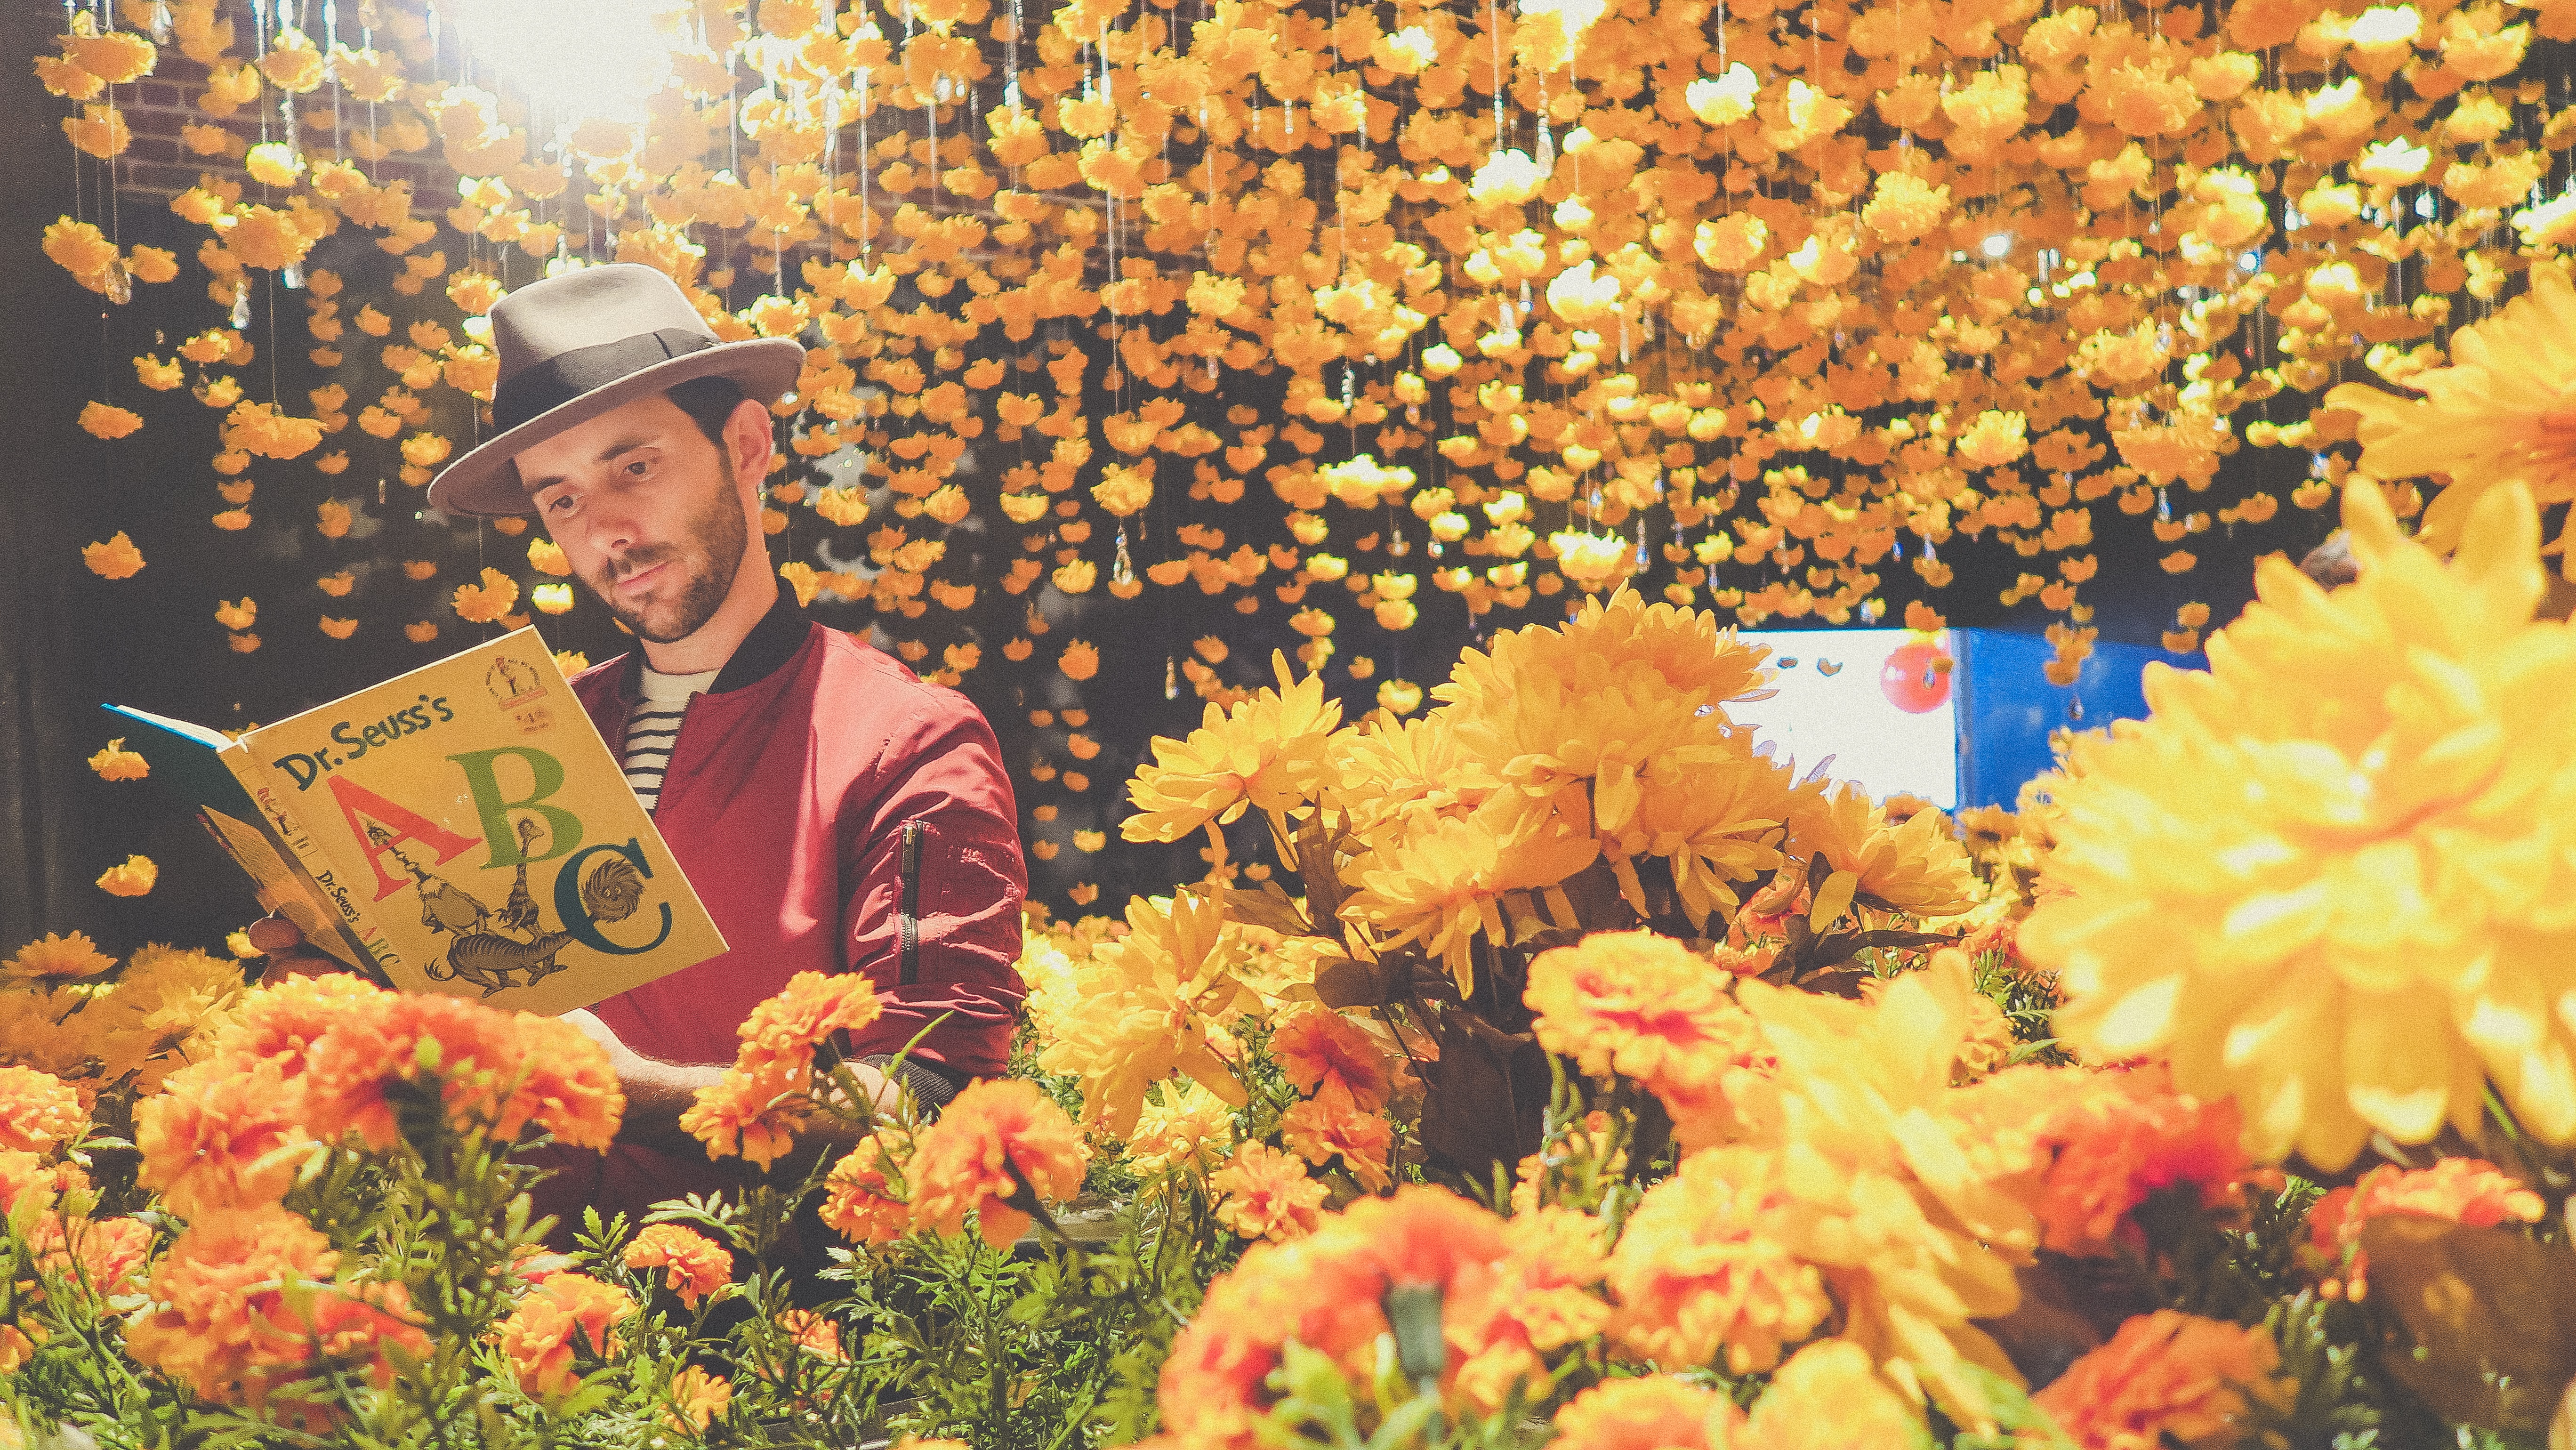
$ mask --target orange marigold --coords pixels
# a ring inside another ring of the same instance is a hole
[[[811,1310],[790,1308],[779,1315],[778,1324],[789,1340],[804,1352],[827,1362],[840,1362],[846,1359],[838,1327],[833,1321]]]
[[[77,1090],[51,1074],[23,1066],[0,1066],[0,1149],[45,1154],[75,1135],[86,1120]]]
[[[2407,1171],[2388,1164],[2373,1169],[2355,1183],[2330,1191],[2311,1209],[2308,1221],[2312,1246],[2344,1273],[2348,1292],[2357,1299],[2367,1292],[2367,1257],[2360,1250],[2362,1230],[2371,1218],[2388,1213],[2406,1213],[2437,1218],[2483,1228],[2507,1221],[2537,1222],[2546,1210],[2540,1195],[2483,1160],[2456,1157],[2439,1160],[2431,1168]]]
[[[1374,1113],[1384,1107],[1390,1080],[1386,1051],[1359,1025],[1329,1008],[1315,1007],[1289,1014],[1278,1024],[1270,1050],[1289,1080],[1301,1093],[1314,1094],[1336,1085],[1363,1111]]]
[[[2247,1395],[2271,1403],[2286,1387],[2276,1378],[2279,1354],[2265,1330],[2163,1310],[2126,1320],[2108,1343],[2084,1355],[2033,1399],[2082,1450],[2154,1450],[2167,1445],[2233,1444],[2248,1408]]]
[[[91,977],[107,971],[115,965],[114,959],[98,951],[94,942],[81,932],[53,934],[26,944],[6,963],[0,965],[9,977],[40,980],[65,980]]]
[[[80,1286],[87,1292],[102,1298],[130,1292],[139,1273],[148,1260],[154,1237],[152,1228],[134,1217],[117,1217],[100,1220],[49,1212],[37,1220],[25,1241],[39,1268]]]
[[[273,985],[264,985],[246,995],[215,1044],[218,1055],[271,1064],[286,1078],[298,1078],[305,1071],[312,1046],[335,1024],[348,1003],[383,995],[383,990],[352,974],[333,973],[318,976],[290,977]]]
[[[1167,1429],[1180,1444],[1248,1449],[1256,1443],[1253,1426],[1276,1397],[1267,1382],[1291,1339],[1332,1359],[1357,1377],[1371,1374],[1379,1339],[1392,1328],[1385,1306],[1391,1288],[1426,1290],[1437,1300],[1467,1296],[1504,1254],[1500,1222],[1492,1213],[1445,1189],[1408,1185],[1388,1198],[1362,1198],[1345,1213],[1326,1216],[1314,1233],[1291,1242],[1254,1244],[1235,1269],[1213,1281],[1197,1314],[1177,1338],[1162,1370],[1158,1399]]]
[[[1569,1209],[1549,1206],[1518,1214],[1502,1227],[1505,1256],[1492,1273],[1473,1275],[1443,1305],[1444,1338],[1461,1361],[1455,1372],[1460,1391],[1486,1411],[1500,1409],[1515,1384],[1535,1379],[1545,1372],[1540,1356],[1600,1332],[1611,1315],[1610,1306],[1590,1288],[1601,1280],[1605,1269],[1600,1221]]]
[[[352,1130],[379,1150],[396,1142],[400,1132],[388,1090],[399,1083],[437,1082],[450,1119],[503,1140],[514,1139],[532,1120],[576,1146],[605,1148],[623,1111],[623,1097],[603,1048],[569,1023],[528,1013],[505,1013],[462,998],[378,992],[356,998],[335,1015],[313,1045],[304,1082],[307,1126],[326,1141]]]
[[[1664,1102],[1675,1120],[1677,1136],[1690,1147],[1710,1146],[1731,1134],[1732,1115],[1726,1109],[1728,1084],[1763,1061],[1758,1024],[1727,992],[1732,974],[1687,950],[1680,942],[1645,931],[1595,933],[1575,945],[1544,952],[1532,963],[1524,1000],[1536,1015],[1534,1030],[1547,1051],[1574,1058],[1585,1073],[1599,1078],[1615,1073],[1640,1083]]]
[[[1384,1117],[1360,1108],[1338,1083],[1327,1083],[1323,1094],[1295,1105],[1280,1119],[1284,1144],[1319,1168],[1338,1155],[1347,1171],[1370,1193],[1385,1192],[1393,1183],[1388,1164],[1393,1142],[1393,1128]]]
[[[2173,1091],[2168,1070],[2158,1066],[2099,1074],[2082,1094],[2050,1115],[2039,1135],[2056,1149],[2036,1205],[2045,1248],[2085,1256],[2112,1253],[2115,1239],[2135,1244],[2136,1229],[2125,1216],[2153,1193],[2181,1184],[2196,1188],[2205,1207],[2233,1201],[2239,1182],[2251,1167],[2241,1147],[2242,1117],[2233,1098],[2207,1103]]]
[[[1743,1416],[1732,1401],[1716,1391],[1664,1375],[1610,1380],[1586,1390],[1562,1407],[1553,1418],[1556,1450],[1722,1450],[1739,1444]]]
[[[887,1243],[903,1237],[909,1228],[910,1208],[888,1170],[900,1173],[898,1152],[883,1135],[870,1135],[836,1163],[827,1178],[820,1214],[823,1223],[856,1244]]]
[[[1226,1165],[1210,1176],[1209,1185],[1220,1197],[1215,1210],[1218,1221],[1244,1238],[1284,1241],[1304,1236],[1317,1226],[1328,1186],[1310,1177],[1300,1159],[1258,1142],[1244,1144]]]
[[[738,1067],[727,1069],[716,1082],[698,1090],[678,1121],[680,1127],[704,1144],[710,1158],[739,1155],[762,1169],[792,1148],[795,1134],[812,1112],[813,1103],[794,1076],[772,1071],[747,1072]]]
[[[749,1073],[770,1069],[791,1075],[803,1073],[811,1064],[816,1045],[837,1032],[856,1029],[875,1021],[883,1009],[872,979],[857,973],[831,975],[807,970],[794,975],[780,992],[757,1005],[737,1031],[741,1044],[735,1066]]]
[[[22,1201],[32,1198],[39,1210],[50,1207],[61,1193],[85,1189],[89,1186],[89,1179],[78,1165],[67,1162],[48,1162],[39,1154],[18,1150],[0,1150],[0,1218],[14,1213]]]
[[[556,1273],[539,1283],[498,1328],[499,1346],[523,1390],[540,1398],[561,1396],[576,1386],[579,1376],[574,1364],[576,1349],[605,1358],[619,1351],[618,1326],[636,1312],[635,1302],[623,1290],[579,1273]]]
[[[301,1097],[276,1063],[220,1054],[172,1073],[164,1082],[163,1091],[136,1104],[136,1142],[141,1154],[140,1183],[158,1191],[169,1209],[191,1221],[216,1211],[278,1203],[319,1143],[299,1125]]]
[[[1088,1154],[1073,1121],[1032,1082],[1017,1078],[976,1082],[960,1093],[922,1135],[909,1172],[913,1187],[912,1214],[915,1225],[944,1235],[961,1232],[966,1215],[976,1213],[985,1239],[996,1247],[1010,1242],[1028,1228],[1030,1197],[1059,1201],[1079,1191]]]
[[[155,1268],[150,1289],[155,1304],[127,1326],[125,1347],[136,1360],[186,1385],[201,1399],[257,1408],[276,1386],[328,1370],[360,1370],[379,1384],[389,1383],[393,1372],[383,1355],[392,1347],[418,1356],[429,1353],[428,1337],[413,1320],[401,1285],[334,1282],[338,1256],[309,1224],[282,1208],[269,1206],[235,1213],[221,1213],[193,1222]]]
[[[664,1284],[678,1294],[684,1307],[694,1309],[702,1301],[730,1287],[733,1270],[732,1252],[698,1231],[679,1224],[657,1223],[646,1226],[624,1250],[623,1261],[630,1269],[664,1268]]]
[[[727,1377],[711,1374],[695,1365],[682,1367],[669,1386],[670,1408],[663,1421],[669,1428],[692,1434],[702,1434],[714,1418],[725,1413],[732,1397],[732,1385]]]
[[[1804,1212],[1786,1190],[1779,1156],[1753,1148],[1722,1148],[1693,1154],[1675,1175],[1649,1191],[1631,1215],[1608,1266],[1608,1281],[1621,1307],[1612,1331],[1630,1352],[1666,1365],[1706,1364],[1723,1353],[1729,1370],[1738,1375],[1777,1364],[1784,1346],[1805,1339],[1833,1309],[1818,1269],[1794,1257],[1774,1228]]]

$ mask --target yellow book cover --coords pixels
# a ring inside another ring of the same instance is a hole
[[[585,1006],[722,953],[725,943],[536,631],[530,627],[241,737],[221,755],[383,978],[401,990],[475,996],[495,1006],[551,1015]]]

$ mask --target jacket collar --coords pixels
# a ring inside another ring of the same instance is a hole
[[[790,659],[809,639],[812,620],[782,579],[775,602],[766,614],[755,624],[720,671],[709,693],[719,694],[744,688],[767,678]],[[620,679],[620,693],[628,702],[640,698],[640,683],[645,654],[640,645],[627,653]]]

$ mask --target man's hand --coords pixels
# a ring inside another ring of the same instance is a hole
[[[319,976],[345,972],[350,969],[336,959],[310,948],[300,928],[281,913],[273,912],[245,928],[245,934],[267,960],[261,980],[276,981],[295,976]]]
[[[620,1141],[638,1143],[673,1152],[700,1152],[704,1149],[678,1124],[699,1089],[714,1083],[723,1075],[721,1066],[673,1064],[647,1058],[627,1047],[601,1019],[587,1009],[575,1009],[560,1016],[603,1047],[627,1101],[617,1136]]]
[[[720,1080],[724,1066],[665,1063],[634,1052],[594,1013],[577,1008],[560,1016],[605,1048],[628,1104],[618,1132],[618,1139],[685,1155],[704,1152],[703,1145],[679,1126],[679,1118],[691,1105],[698,1090]],[[865,1131],[827,1116],[812,1120],[782,1165],[790,1172],[801,1171],[823,1152],[847,1151]],[[847,1068],[878,1112],[892,1109],[899,1096],[896,1086],[875,1067],[850,1063]]]

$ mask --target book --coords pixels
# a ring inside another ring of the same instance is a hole
[[[722,953],[726,944],[537,632],[529,627],[237,738],[125,706],[104,707],[134,726],[128,748],[191,800],[214,841],[252,878],[261,904],[295,922],[311,946],[397,990],[478,997],[495,1006],[553,1015],[594,1003]]]

